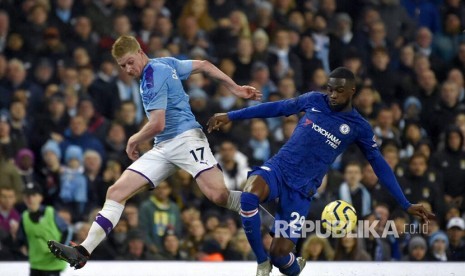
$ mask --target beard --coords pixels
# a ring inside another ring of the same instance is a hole
[[[344,103],[335,105],[329,104],[330,107],[332,111],[339,112],[345,109],[349,104],[349,102]]]

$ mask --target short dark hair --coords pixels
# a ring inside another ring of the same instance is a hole
[[[349,81],[355,81],[355,77],[354,73],[347,68],[345,67],[339,67],[335,69],[329,74],[329,78],[341,78],[345,79]]]

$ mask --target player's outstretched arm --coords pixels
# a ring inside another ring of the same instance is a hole
[[[241,86],[237,85],[232,79],[218,68],[208,61],[204,60],[203,61],[199,60],[192,60],[192,73],[198,73],[202,72],[214,79],[220,82],[227,87],[227,89],[235,95],[242,98],[254,100],[261,100],[262,96],[262,93],[254,87],[245,85]]]
[[[369,162],[372,165],[373,169],[378,177],[381,184],[382,184],[387,188],[404,210],[408,212],[409,214],[421,217],[426,221],[431,218],[435,218],[434,214],[428,211],[420,204],[412,204],[408,201],[400,187],[400,186],[393,172],[387,163],[381,155],[377,155],[379,156]]]

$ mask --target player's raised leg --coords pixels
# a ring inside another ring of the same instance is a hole
[[[114,185],[110,186],[107,192],[107,197],[103,207],[96,217],[90,229],[87,237],[82,244],[71,246],[63,245],[55,241],[49,241],[48,244],[51,251],[56,256],[68,262],[73,267],[78,269],[83,267],[93,251],[111,231],[118,222],[123,211],[126,200],[141,191],[149,188],[146,178],[138,173],[130,170],[126,170]]]

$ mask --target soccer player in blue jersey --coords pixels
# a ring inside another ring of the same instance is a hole
[[[291,225],[291,221],[303,221],[309,210],[311,199],[334,160],[340,154],[351,144],[355,143],[359,146],[376,173],[380,181],[394,196],[403,209],[409,213],[427,219],[435,216],[419,204],[411,204],[404,195],[392,171],[382,156],[376,143],[374,134],[368,122],[353,108],[352,99],[355,92],[355,76],[350,70],[340,67],[330,73],[326,93],[310,92],[292,99],[261,104],[239,110],[214,115],[208,122],[208,131],[217,130],[222,125],[235,120],[276,117],[304,113],[291,137],[275,156],[251,172],[241,197],[241,217],[247,237],[257,258],[258,266],[256,275],[269,275],[273,263],[284,275],[299,275],[305,264],[305,260],[295,257],[293,251],[297,238],[293,238],[290,232],[299,233],[299,228],[288,227],[287,232],[288,238],[274,237],[271,246],[269,257],[264,249],[260,233],[260,218],[257,214],[259,203],[279,199],[279,204],[276,215],[276,220],[283,220]]]
[[[212,153],[205,135],[202,130],[200,125],[195,119],[189,104],[189,97],[184,90],[181,81],[188,78],[190,74],[203,72],[210,77],[219,81],[230,91],[237,96],[247,99],[261,100],[261,92],[250,86],[240,86],[220,70],[208,61],[190,60],[183,61],[173,58],[161,58],[149,59],[143,51],[135,38],[131,36],[122,36],[115,41],[111,53],[119,65],[126,73],[135,78],[140,79],[140,92],[143,104],[148,120],[141,130],[128,139],[126,151],[129,157],[134,161],[115,183],[108,190],[105,204],[96,217],[89,231],[87,238],[79,245],[67,246],[54,241],[47,242],[51,252],[77,269],[83,267],[93,251],[110,232],[120,219],[126,200],[141,191],[155,187],[179,168],[184,169],[192,175],[207,198],[219,205],[238,212],[240,208],[240,192],[228,191],[224,183],[224,178]],[[155,137],[155,144],[153,149],[139,157],[137,145]]]

